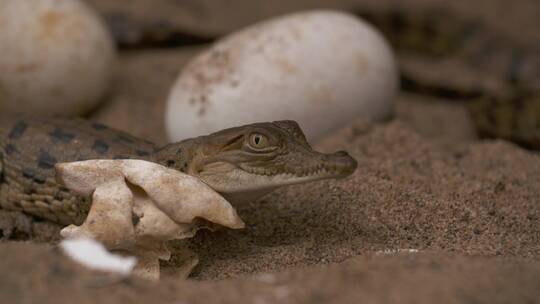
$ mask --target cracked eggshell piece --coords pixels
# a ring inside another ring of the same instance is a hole
[[[57,182],[64,185],[76,193],[83,195],[90,195],[98,187],[104,184],[123,179],[124,178],[122,168],[123,163],[119,162],[112,162],[109,160],[92,160],[90,161],[82,161],[66,163],[57,163],[55,166],[56,175],[55,176]]]
[[[136,237],[132,221],[133,195],[123,179],[114,178],[107,183],[105,183],[96,188],[92,195],[92,204],[86,219],[81,226],[71,225],[61,230],[61,235],[66,238],[81,237],[89,237],[98,240],[106,245],[110,249],[120,249],[133,247],[136,243]]]
[[[103,96],[109,84],[116,53],[112,37],[96,13],[81,0],[1,0],[0,8],[0,111],[42,113],[70,115],[82,114],[96,106]]]
[[[244,224],[234,209],[222,196],[198,179],[175,170],[169,169],[155,163],[139,160],[89,160],[70,163],[61,163],[56,166],[57,180],[78,193],[92,196],[92,203],[87,217],[81,226],[70,225],[61,231],[62,237],[89,237],[100,241],[109,249],[130,253],[141,259],[133,273],[141,277],[154,280],[159,278],[159,259],[169,260],[170,254],[165,241],[192,237],[201,224],[194,219],[199,218],[231,228],[243,228]],[[195,258],[188,261],[184,268],[186,276],[197,262]]]
[[[148,195],[142,190],[131,187],[134,197],[133,213],[137,218],[137,222],[135,226],[135,235],[139,238],[139,242],[145,242],[152,243],[156,240],[163,241],[174,239],[180,239],[192,237],[194,236],[193,224],[180,224],[175,222],[166,214],[154,205],[154,203]]]
[[[170,92],[166,110],[166,128],[171,141],[207,134],[235,125],[264,121],[288,119],[296,120],[303,128],[309,140],[316,139],[359,116],[372,120],[382,119],[390,115],[393,107],[393,99],[398,87],[398,70],[391,49],[380,33],[361,19],[346,13],[328,10],[320,10],[297,13],[272,19],[246,28],[220,40],[210,48],[193,59],[183,70]]]
[[[183,173],[151,162],[132,160],[124,160],[123,172],[127,180],[136,185],[140,186],[148,195],[159,209],[177,223],[191,223],[197,216],[211,222],[235,229],[243,229],[245,225],[239,217],[234,209],[222,196],[200,180],[194,177]]]
[[[56,166],[57,180],[71,189],[81,194],[92,194],[92,204],[87,218],[81,226],[68,226],[62,230],[62,236],[93,236],[106,244],[109,248],[128,247],[134,237],[140,240],[145,237],[154,240],[167,240],[193,236],[193,220],[198,217],[234,229],[243,228],[244,224],[234,209],[222,196],[198,179],[178,171],[166,168],[158,164],[141,160],[89,160],[70,163],[61,163]],[[139,216],[138,223],[133,225],[132,214]]]

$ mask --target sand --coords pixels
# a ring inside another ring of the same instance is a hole
[[[329,149],[345,149],[360,162],[358,169],[350,178],[338,181],[327,181],[292,187],[277,191],[260,201],[238,207],[238,212],[248,226],[244,231],[226,231],[215,233],[201,233],[195,239],[193,248],[202,258],[194,276],[202,279],[225,278],[251,273],[338,262],[354,256],[382,250],[410,248],[422,251],[433,250],[470,255],[516,257],[533,260],[540,256],[540,226],[539,222],[540,188],[540,157],[504,142],[486,142],[458,145],[453,149],[443,149],[415,133],[407,124],[397,121],[374,126],[359,123],[332,137],[318,146]]]
[[[202,260],[188,282],[166,276],[159,284],[130,279],[123,280],[87,271],[67,260],[58,250],[34,243],[7,242],[0,246],[2,280],[0,294],[8,301],[26,299],[20,303],[31,303],[37,299],[45,303],[93,303],[119,303],[127,301],[138,303],[179,301],[183,303],[329,303],[382,302],[423,303],[442,302],[533,303],[540,294],[540,222],[540,156],[503,141],[456,141],[453,148],[418,134],[409,124],[398,119],[375,125],[357,121],[318,144],[322,150],[347,149],[359,162],[359,170],[349,178],[289,187],[271,194],[260,201],[237,206],[240,215],[248,227],[243,230],[201,231],[189,244]],[[167,269],[172,270],[180,256],[174,255],[172,261],[163,265]]]
[[[367,255],[351,259],[339,264],[286,271],[278,273],[261,273],[257,275],[235,279],[218,281],[186,281],[164,280],[158,284],[134,279],[117,278],[85,270],[43,245],[18,244],[14,243],[0,246],[0,254],[5,257],[0,263],[0,268],[5,271],[8,264],[20,271],[4,272],[0,278],[0,292],[5,303],[134,303],[369,303],[535,303],[538,295],[538,282],[540,278],[540,262],[526,262],[513,259],[466,257],[438,252]]]

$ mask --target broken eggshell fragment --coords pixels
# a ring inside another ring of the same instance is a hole
[[[175,170],[169,169],[155,163],[139,160],[89,160],[77,162],[56,164],[56,180],[81,196],[92,196],[92,204],[86,219],[81,226],[70,225],[61,231],[61,235],[66,238],[79,237],[91,237],[103,243],[108,249],[121,251],[137,256],[140,261],[138,273],[147,278],[159,278],[158,259],[167,259],[171,256],[164,243],[169,240],[193,237],[200,224],[194,219],[199,218],[216,224],[235,229],[243,228],[244,224],[232,206],[220,195],[200,180]]]

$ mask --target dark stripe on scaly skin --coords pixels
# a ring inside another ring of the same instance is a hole
[[[25,122],[21,121],[20,121],[18,122],[17,122],[10,132],[10,133],[8,137],[11,139],[17,139],[21,137],[24,133],[26,130],[28,126]]]
[[[46,180],[45,179],[45,178],[35,173],[32,169],[26,168],[25,167],[22,171],[23,177],[33,180],[35,183],[40,184],[44,184]]]
[[[32,179],[34,178],[34,174],[33,170],[26,168],[25,167],[22,171],[23,178],[24,177],[28,179]]]
[[[54,128],[56,129],[52,132],[48,133],[53,139],[60,141],[64,143],[68,143],[75,138],[75,135],[71,133],[67,132],[65,132],[60,128]]]
[[[103,130],[108,128],[108,127],[102,124],[98,123],[92,123],[92,126],[94,129],[100,131],[98,130]]]
[[[139,150],[137,150],[136,153],[138,156],[149,156],[150,154],[150,153],[145,151]]]
[[[109,147],[110,146],[106,143],[100,140],[96,140],[92,148],[95,151],[100,154],[104,154],[108,151]]]
[[[40,153],[38,157],[38,166],[43,169],[53,169],[55,164],[57,163],[57,160],[47,152],[45,151],[40,151]]]
[[[17,151],[15,146],[12,144],[7,144],[5,147],[5,152],[7,155],[11,155],[15,152]]]
[[[120,142],[130,143],[134,143],[134,141],[130,138],[122,134],[120,134],[116,137],[115,141]]]
[[[44,177],[37,175],[35,175],[33,179],[35,183],[40,184],[44,184],[46,180],[45,179]]]

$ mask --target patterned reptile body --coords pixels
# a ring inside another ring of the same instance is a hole
[[[149,142],[131,136],[123,132],[111,129],[103,125],[80,119],[44,118],[21,115],[12,115],[2,114],[0,118],[0,206],[4,209],[24,212],[62,224],[81,224],[89,209],[89,198],[79,196],[55,182],[54,165],[59,162],[68,162],[92,159],[103,159],[126,158],[148,159],[155,149],[155,145]]]
[[[540,150],[540,43],[534,41],[524,44],[506,35],[501,35],[480,22],[461,18],[440,10],[429,12],[408,12],[396,10],[381,12],[360,14],[382,31],[396,51],[401,67],[403,89],[410,92],[466,102],[479,136],[501,138],[513,141],[527,148]]]

